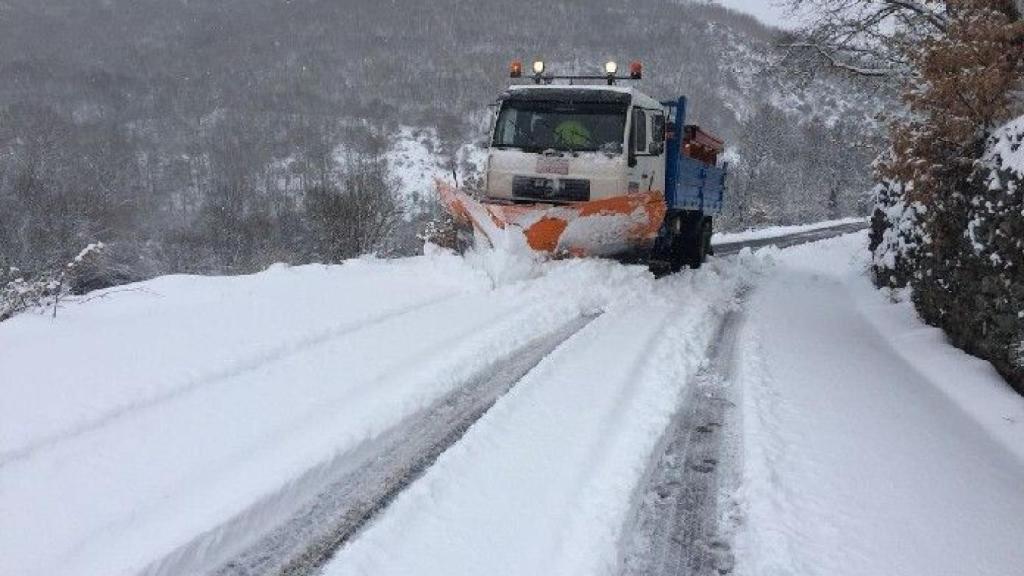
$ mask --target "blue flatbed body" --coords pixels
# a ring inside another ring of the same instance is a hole
[[[722,212],[726,185],[727,167],[713,166],[682,154],[684,131],[686,124],[687,100],[684,96],[677,99],[661,102],[669,111],[668,119],[675,127],[666,145],[666,183],[665,188],[666,204],[670,210],[681,210],[701,212],[708,216],[718,215]]]

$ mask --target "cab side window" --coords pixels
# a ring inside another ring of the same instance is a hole
[[[632,123],[633,131],[633,143],[637,154],[645,154],[648,152],[647,125],[647,114],[641,108],[633,108],[633,115]]]
[[[653,155],[659,155],[664,151],[665,145],[665,132],[666,126],[665,121],[665,117],[663,113],[653,113],[651,116],[651,143],[648,151]]]

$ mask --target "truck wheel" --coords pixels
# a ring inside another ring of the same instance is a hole
[[[693,269],[699,269],[706,259],[706,249],[707,245],[705,219],[699,214],[694,214],[686,218],[683,224],[683,233],[682,235],[685,255],[683,263]]]
[[[694,226],[693,232],[688,235],[687,243],[691,249],[687,263],[691,269],[699,269],[706,260],[706,245],[705,230],[704,226]]]
[[[714,255],[714,248],[712,244],[713,228],[713,221],[710,217],[704,220],[705,232],[705,252],[706,256],[710,256]]]
[[[688,263],[687,256],[687,244],[685,218],[682,215],[672,216],[669,222],[669,235],[670,239],[668,255],[669,267],[671,273],[677,273]]]

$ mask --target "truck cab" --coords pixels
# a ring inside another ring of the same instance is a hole
[[[543,61],[534,62],[532,84],[513,85],[500,96],[494,117],[483,189],[469,193],[438,182],[439,196],[454,220],[491,244],[511,228],[519,230],[531,250],[559,257],[610,257],[648,262],[653,269],[679,270],[683,266],[699,267],[710,250],[712,218],[721,211],[727,167],[718,165],[724,142],[696,126],[686,125],[686,97],[660,102],[632,87],[616,85],[617,80],[642,80],[642,64],[631,62],[628,76],[618,76],[616,62],[606,62],[603,75],[565,76],[547,74]],[[523,78],[523,64],[517,59],[510,68],[511,78]]]
[[[661,103],[630,87],[543,85],[539,86],[513,86],[500,98],[493,128],[487,166],[485,191],[488,198],[517,203],[549,202],[554,203],[579,202],[615,197],[627,192],[665,191],[665,153],[666,113]]]

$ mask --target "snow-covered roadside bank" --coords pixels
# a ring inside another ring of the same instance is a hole
[[[647,467],[649,458],[693,376],[704,361],[708,344],[725,312],[735,304],[735,294],[760,270],[761,260],[745,254],[738,259],[718,260],[699,272],[681,274],[652,285],[637,285],[632,294],[623,291],[604,315],[559,348],[504,397],[417,482],[404,492],[369,529],[341,552],[324,571],[326,575],[448,574],[597,574],[614,572],[618,561],[618,539],[631,508],[634,491]],[[571,266],[590,266],[595,263],[577,262]]]
[[[355,260],[343,266],[274,267],[257,275],[230,277],[167,276],[134,285],[97,292],[63,304],[56,318],[28,312],[0,325],[0,442],[0,465],[48,443],[54,443],[145,404],[259,368],[289,354],[393,316],[455,295],[489,287],[485,276],[452,266],[425,266],[415,259],[406,261]]]
[[[777,252],[777,266],[750,298],[747,324],[740,332],[737,383],[743,388],[744,485],[738,497],[747,517],[737,539],[738,573],[746,575],[1005,575],[1018,573],[1024,562],[1024,441],[1024,399],[1014,395],[990,367],[950,347],[935,330],[923,326],[906,304],[893,305],[871,286],[864,272],[866,265],[865,234],[858,234]]]

